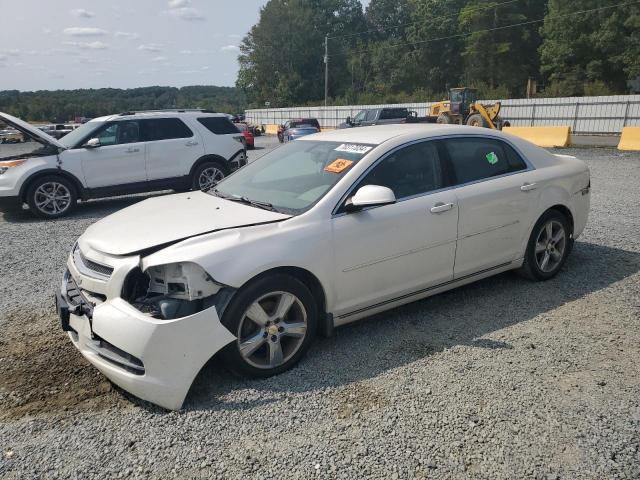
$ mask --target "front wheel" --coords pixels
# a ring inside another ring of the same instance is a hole
[[[544,281],[552,278],[558,273],[565,262],[571,249],[573,242],[567,219],[563,214],[553,209],[546,212],[538,221],[534,227],[529,240],[523,265],[517,272],[530,280]]]
[[[70,181],[63,177],[59,176],[47,176],[35,180],[29,187],[27,191],[27,202],[31,211],[36,215],[42,218],[51,219],[60,217],[66,215],[76,206],[77,200],[77,195],[75,187]]]
[[[226,367],[237,374],[253,377],[266,377],[281,373],[293,367],[301,358],[309,347],[316,330],[317,322],[317,307],[314,297],[303,283],[296,279],[287,275],[278,274],[259,279],[244,287],[232,301],[222,318],[222,323],[238,338],[221,351],[221,356]]]
[[[192,189],[206,191],[210,189],[214,186],[226,176],[226,170],[219,162],[207,161],[199,165],[195,170],[192,176]]]
[[[474,113],[476,114],[472,114],[468,117],[467,122],[466,122],[468,126],[479,127],[488,128],[489,126],[485,119],[478,113]]]

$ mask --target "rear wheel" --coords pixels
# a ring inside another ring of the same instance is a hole
[[[440,113],[437,118],[436,123],[441,124],[452,124],[453,122],[449,114],[447,113]]]
[[[48,176],[37,179],[28,187],[26,199],[30,209],[34,214],[42,218],[52,219],[66,215],[74,208],[77,202],[77,195],[75,187],[72,182],[63,177],[62,176]]]
[[[226,176],[226,170],[219,162],[207,161],[199,165],[195,170],[192,177],[192,189],[205,191],[211,188]]]
[[[471,114],[468,118],[466,123],[468,126],[479,127],[488,128],[489,126],[485,119],[478,113],[474,113],[476,114]]]
[[[247,285],[234,298],[222,318],[222,323],[238,338],[221,351],[221,356],[226,367],[237,374],[254,377],[268,377],[290,369],[299,361],[309,347],[316,330],[317,320],[317,308],[315,300],[307,287],[300,281],[287,275],[278,274],[259,279]]]
[[[565,216],[558,211],[553,209],[546,212],[538,221],[534,227],[529,240],[523,265],[518,271],[522,276],[532,280],[547,280],[554,277],[561,269],[571,250],[573,242],[568,222]]]

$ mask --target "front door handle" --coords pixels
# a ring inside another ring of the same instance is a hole
[[[430,210],[432,214],[433,213],[436,214],[445,212],[452,209],[454,205],[453,203],[448,203],[446,204],[441,202],[437,202]]]
[[[198,145],[198,142],[196,141],[189,141],[185,143],[185,146],[194,146]]]
[[[537,188],[537,184],[535,183],[530,183],[526,182],[528,183],[524,183],[520,188],[521,191],[525,192],[533,190]]]
[[[139,148],[129,147],[126,151],[126,153],[136,153],[140,151],[140,149]]]

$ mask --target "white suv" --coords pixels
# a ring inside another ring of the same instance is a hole
[[[246,164],[246,154],[241,134],[225,115],[198,109],[192,110],[129,112],[94,119],[60,139],[55,139],[28,123],[4,113],[0,113],[0,122],[21,131],[23,141],[0,146],[0,206],[20,206],[26,202],[32,212],[44,218],[55,218],[69,213],[79,200],[169,189],[184,191],[191,189],[207,189],[226,175]]]

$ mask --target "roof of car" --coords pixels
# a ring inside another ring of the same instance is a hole
[[[334,141],[354,143],[373,144],[378,145],[395,138],[403,138],[409,141],[414,139],[434,137],[443,135],[460,134],[470,134],[492,136],[499,136],[496,131],[482,128],[457,125],[429,124],[393,124],[387,125],[349,128],[327,131],[301,138],[295,141]]]
[[[161,118],[172,117],[196,116],[201,117],[207,116],[210,117],[220,117],[227,118],[227,114],[213,112],[204,110],[192,110],[187,109],[183,110],[167,110],[145,111],[135,111],[109,115],[95,118],[89,121],[108,121],[132,119],[163,117]]]

